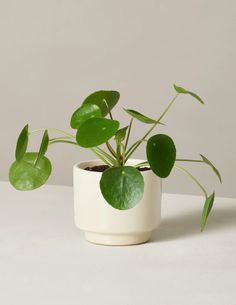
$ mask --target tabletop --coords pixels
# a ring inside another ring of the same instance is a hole
[[[73,207],[73,191],[71,187],[59,186],[46,186],[31,192],[17,192],[6,182],[0,182],[0,304],[7,305],[98,305],[102,304],[123,305],[173,305],[217,304],[236,305],[236,199],[217,198],[204,233],[200,233],[199,224],[203,198],[198,196],[163,194],[162,209],[162,224],[153,235],[149,243],[134,246],[118,247],[101,246],[88,243],[81,232],[74,226]]]

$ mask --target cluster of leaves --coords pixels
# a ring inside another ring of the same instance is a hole
[[[72,144],[92,150],[109,168],[102,173],[100,184],[100,188],[103,196],[108,203],[114,208],[121,210],[126,210],[134,207],[142,198],[144,190],[144,180],[142,174],[139,170],[139,167],[148,166],[152,170],[154,174],[161,178],[165,178],[169,176],[174,166],[188,174],[204,193],[205,199],[201,220],[201,229],[203,230],[208,216],[212,208],[214,200],[214,193],[209,196],[206,191],[196,178],[184,168],[178,165],[177,162],[200,162],[209,165],[213,170],[221,181],[220,173],[210,161],[202,155],[200,160],[180,159],[176,159],[176,148],[174,142],[171,137],[165,134],[158,134],[150,136],[151,133],[158,124],[162,124],[162,119],[180,94],[186,94],[190,95],[203,104],[202,99],[196,94],[181,87],[174,85],[176,94],[165,110],[163,112],[158,119],[150,118],[132,109],[124,109],[130,117],[130,125],[120,128],[120,122],[114,119],[111,112],[113,108],[118,102],[120,95],[117,91],[97,91],[87,97],[82,104],[73,114],[70,122],[71,128],[76,129],[76,134],[72,135],[60,130],[49,128],[45,128],[40,147],[38,152],[27,152],[29,134],[42,131],[43,130],[37,130],[29,132],[27,124],[23,129],[20,134],[17,142],[15,155],[16,159],[10,168],[9,175],[9,180],[14,187],[19,190],[31,190],[39,187],[45,183],[50,175],[52,167],[50,161],[45,156],[49,145],[56,143],[63,143]],[[132,126],[134,119],[150,126],[144,136],[129,146],[129,139]],[[143,163],[132,166],[125,165],[126,163],[139,146],[146,142],[146,151],[147,161]],[[55,131],[61,134],[61,137],[53,138],[49,139],[48,131]],[[107,150],[104,150],[100,145],[105,145]],[[108,141],[113,140],[112,144]]]

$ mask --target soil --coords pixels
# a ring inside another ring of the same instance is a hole
[[[107,165],[98,165],[100,166],[87,167],[84,169],[88,171],[99,172],[104,172],[105,170],[109,168],[109,166]],[[142,168],[137,168],[140,172],[150,170],[150,168],[148,167],[140,167]]]
[[[99,165],[101,166],[86,167],[85,170],[90,171],[99,172],[103,172],[110,167],[107,165]]]

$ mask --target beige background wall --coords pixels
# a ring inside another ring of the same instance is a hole
[[[90,92],[100,89],[115,89],[121,92],[121,101],[114,115],[119,115],[123,123],[128,120],[128,116],[122,112],[122,107],[134,108],[156,118],[173,95],[172,83],[176,83],[198,92],[206,100],[206,105],[202,106],[190,98],[184,97],[179,100],[165,119],[167,126],[160,129],[175,138],[179,157],[197,157],[200,152],[209,157],[220,169],[225,183],[220,187],[212,173],[198,165],[189,166],[208,186],[210,191],[214,186],[221,196],[236,196],[235,178],[236,156],[235,119],[236,103],[235,96],[236,2],[228,0],[195,0],[118,1],[46,0],[35,1],[29,0],[0,0],[0,180],[6,180],[8,167],[14,157],[15,140],[21,128],[28,122],[31,128],[56,127],[70,131],[69,122],[71,113]],[[54,184],[71,184],[72,180],[71,168],[75,162],[92,157],[87,151],[61,144],[50,148],[49,154],[54,166],[54,171],[49,183]],[[164,185],[166,191],[181,193],[199,193],[194,184],[179,173],[174,173]],[[134,130],[134,138],[147,127],[137,123]],[[32,150],[40,138],[35,135],[31,143]],[[138,157],[144,157],[144,149],[137,152]]]

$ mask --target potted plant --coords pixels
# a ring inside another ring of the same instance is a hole
[[[199,159],[182,159],[176,157],[176,147],[171,137],[165,134],[159,134],[151,135],[152,131],[158,126],[179,95],[188,94],[204,105],[203,100],[196,94],[181,87],[174,85],[176,94],[158,119],[148,117],[134,110],[124,109],[130,118],[130,122],[127,126],[120,128],[119,121],[113,118],[111,110],[118,102],[120,95],[117,91],[97,91],[88,96],[77,110],[72,115],[70,125],[76,131],[75,135],[56,129],[48,128],[29,131],[27,124],[21,132],[17,141],[14,163],[10,166],[9,175],[10,182],[17,190],[33,190],[44,184],[50,176],[52,168],[51,163],[45,155],[50,144],[63,143],[82,147],[90,150],[100,159],[83,162],[74,166],[74,189],[75,221],[77,226],[85,231],[86,239],[97,244],[118,245],[124,245],[141,243],[149,240],[152,231],[160,224],[161,216],[161,179],[168,177],[174,167],[184,172],[193,180],[203,193],[205,198],[201,218],[201,230],[203,230],[214,202],[215,192],[209,195],[203,186],[192,174],[179,164],[185,162],[196,162],[205,164],[211,167],[221,182],[221,177],[219,172],[216,168],[205,156],[201,155]],[[135,119],[148,125],[147,131],[140,138],[130,145],[129,141]],[[28,141],[29,135],[44,131],[40,147],[38,152],[27,152]],[[140,145],[146,145],[146,160],[137,160],[131,158]],[[48,132],[58,132],[61,137],[49,138]]]

